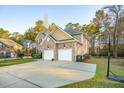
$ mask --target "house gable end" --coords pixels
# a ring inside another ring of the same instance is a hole
[[[54,42],[55,44],[56,42],[48,33],[44,38],[40,44],[41,45],[45,44],[44,43],[44,42],[49,41],[48,38]]]
[[[59,41],[60,40],[64,40],[73,39],[73,37],[61,29],[62,28],[56,27],[56,31],[55,29],[53,33],[51,33],[51,35],[52,37]]]
[[[45,37],[44,41],[39,45],[41,45],[43,50],[50,49],[54,49],[56,45],[56,43],[54,39],[53,40],[50,36],[46,36],[48,37]]]

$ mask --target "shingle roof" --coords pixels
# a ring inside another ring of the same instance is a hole
[[[12,46],[17,45],[19,47],[23,47],[21,45],[12,40],[8,39],[1,39],[0,37],[0,42],[1,42],[9,46]]]
[[[73,29],[65,29],[66,32],[71,35],[81,34],[81,32],[79,31],[77,31]]]
[[[53,34],[49,33],[52,31],[47,31],[40,33],[45,35],[49,34],[49,36],[55,40],[57,42],[65,42],[69,41],[67,42],[74,41],[81,43],[80,42],[80,41],[74,38],[72,35],[83,34],[80,32],[72,29],[68,30],[63,30],[61,27],[57,26],[56,25],[57,28],[55,29],[59,29],[66,33],[66,34],[70,36],[70,38],[68,39],[58,40],[54,38],[55,37],[51,35]]]

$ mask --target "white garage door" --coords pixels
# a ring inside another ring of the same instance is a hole
[[[50,60],[54,58],[54,51],[52,50],[44,50],[43,55],[44,59],[46,60]]]
[[[58,60],[63,61],[72,61],[72,49],[59,49],[58,52]]]

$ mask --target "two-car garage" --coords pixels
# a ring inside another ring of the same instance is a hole
[[[56,52],[59,52],[55,54],[59,54],[55,56],[58,56],[58,61],[72,61],[72,49],[70,48],[68,49],[58,49],[58,51]],[[54,59],[54,50],[44,50],[43,55],[44,60],[50,60]]]

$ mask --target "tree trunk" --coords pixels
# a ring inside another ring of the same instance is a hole
[[[92,51],[91,55],[94,55],[95,51],[95,43],[94,36],[92,36],[91,41],[91,53]]]
[[[116,18],[115,29],[114,27],[113,38],[113,57],[116,58],[117,56],[117,44],[116,46],[117,42],[116,37],[117,33],[117,29],[118,19],[118,15]]]
[[[100,41],[101,39],[99,34],[99,49],[98,53],[99,51],[99,57],[100,55],[100,44],[101,42]]]

